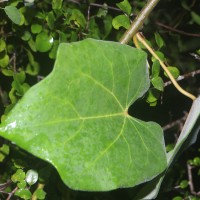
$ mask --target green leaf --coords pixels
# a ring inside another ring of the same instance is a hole
[[[157,60],[153,62],[152,67],[152,78],[157,77],[159,76],[160,72],[160,64],[158,60]]]
[[[150,180],[164,170],[166,166],[166,155],[162,129],[159,125],[153,122],[145,122],[130,116],[127,112],[129,106],[142,96],[148,89],[150,84],[146,56],[144,52],[126,45],[122,45],[118,43],[101,41],[91,39],[87,39],[83,41],[72,43],[62,43],[59,47],[53,72],[46,78],[31,88],[9,113],[7,117],[1,125],[0,132],[1,136],[10,140],[27,151],[53,164],[58,171],[65,184],[74,189],[92,191],[105,191],[123,187],[130,187]]]
[[[161,77],[159,76],[155,77],[151,79],[152,84],[157,90],[162,91],[164,90],[164,83]]]
[[[191,14],[192,19],[193,19],[196,24],[200,25],[200,15],[199,15],[195,12],[192,11]]]
[[[164,41],[160,35],[159,33],[154,33],[156,42],[159,48],[161,48],[165,45]]]
[[[2,39],[0,39],[0,52],[4,51],[6,47],[6,44],[4,40]]]
[[[8,66],[9,62],[9,56],[7,54],[3,54],[2,57],[0,54],[0,67],[5,68]]]
[[[175,79],[179,77],[180,73],[179,69],[176,67],[168,66],[170,67],[167,67],[170,72]],[[168,76],[165,71],[164,74],[167,78]]]
[[[20,182],[24,180],[25,178],[25,172],[21,169],[19,169],[15,172],[16,173],[11,176],[11,180],[14,182]]]
[[[15,192],[15,196],[17,196],[21,198],[26,200],[30,199],[32,195],[30,191],[27,189],[19,189]]]
[[[30,186],[36,183],[38,179],[38,175],[37,171],[33,170],[28,170],[26,174],[26,178],[25,179],[26,181]]]
[[[36,38],[36,49],[41,52],[46,52],[50,50],[52,46],[53,42],[53,37],[48,35],[46,32],[42,32],[38,34]]]
[[[35,34],[37,34],[41,32],[42,30],[42,25],[38,24],[32,24],[31,27],[31,32]]]
[[[55,16],[54,15],[53,11],[52,11],[48,13],[47,17],[46,21],[47,19],[47,23],[50,29],[53,29],[54,28],[54,24],[56,20]]]
[[[20,181],[18,184],[17,182],[17,187],[21,189],[24,189],[26,186],[26,182],[27,181],[24,180]]]
[[[181,189],[186,189],[184,188],[188,187],[188,180],[185,180],[181,181],[179,185]]]
[[[62,8],[62,4],[63,0],[53,0],[52,3],[52,8],[55,9],[61,9]]]
[[[45,199],[46,193],[44,190],[40,188],[41,189],[37,189],[34,193],[33,195],[37,197],[37,199],[41,199],[39,200]]]
[[[146,100],[150,105],[151,106],[156,106],[157,105],[157,101],[160,95],[160,93],[158,91],[158,89],[157,91],[154,87],[152,90],[151,88],[148,92],[147,99]]]
[[[131,14],[132,8],[128,0],[125,0],[121,2],[116,4],[117,6],[118,7],[124,12],[129,15]]]
[[[21,21],[21,15],[19,11],[16,7],[12,6],[6,6],[4,9],[4,10],[7,15],[12,21],[14,23],[19,25]]]
[[[113,27],[118,30],[120,27],[125,27],[123,28],[128,29],[130,26],[130,21],[128,16],[124,15],[119,15],[113,19],[112,22]]]
[[[9,153],[10,149],[8,145],[4,144],[0,147],[0,162],[2,162]]]

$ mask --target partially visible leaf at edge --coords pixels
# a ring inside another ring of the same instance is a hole
[[[0,128],[0,135],[12,141],[29,152],[53,164],[58,171],[65,184],[74,189],[94,191],[103,191],[110,190],[122,187],[131,187],[152,179],[164,170],[166,166],[166,156],[162,130],[160,126],[153,122],[144,122],[128,115],[128,107],[148,90],[150,84],[147,64],[146,55],[143,51],[124,45],[118,43],[101,41],[90,39],[86,40],[69,44],[60,44],[54,69],[52,73],[45,79],[34,86],[26,93],[22,99],[11,111]]]
[[[198,134],[200,130],[200,97],[198,97],[193,103],[182,131],[179,137],[176,145],[174,149],[168,153],[167,154],[167,161],[168,159],[167,169],[169,168],[177,156],[179,154],[186,148],[193,144],[196,140]],[[157,178],[145,184],[142,188],[138,193],[136,197],[133,198],[133,200],[148,199],[155,199],[159,193],[160,187],[164,178],[166,173],[162,173],[164,174],[159,177],[155,177]]]
[[[4,10],[7,15],[12,21],[14,23],[19,25],[21,21],[21,16],[19,11],[16,7],[12,6],[6,6],[4,9]]]

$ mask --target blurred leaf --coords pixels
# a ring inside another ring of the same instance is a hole
[[[105,17],[107,14],[108,13],[108,9],[103,8],[99,8],[99,9],[97,13],[97,17],[102,18],[100,17]]]
[[[185,180],[181,181],[179,185],[181,189],[186,189],[184,188],[188,187],[188,180]]]
[[[54,24],[56,20],[55,16],[54,15],[53,11],[52,11],[48,13],[47,18],[47,23],[50,29],[53,29],[54,28]]]
[[[156,42],[159,48],[161,48],[165,45],[164,41],[160,35],[160,34],[156,32],[155,34],[154,32]]]
[[[43,32],[39,33],[36,37],[36,49],[41,52],[46,52],[50,50],[53,44],[53,40],[54,41],[52,36],[49,36],[46,32]]]
[[[26,182],[27,181],[23,180],[17,183],[17,187],[20,189],[24,189],[26,186]]]
[[[42,25],[38,24],[39,23],[35,23],[31,25],[31,31],[33,34],[37,34],[41,32],[42,30]]]
[[[193,160],[193,165],[198,166],[200,166],[200,158],[199,157],[195,157]]]
[[[164,90],[164,83],[161,77],[159,76],[157,76],[151,79],[152,86],[153,85],[157,90],[162,91]]]
[[[38,175],[37,171],[30,169],[32,170],[28,170],[26,174],[26,178],[25,179],[26,181],[30,186],[34,184],[38,181]]]
[[[38,199],[40,200],[45,199],[46,193],[43,189],[39,188],[41,189],[37,189],[34,193],[33,195],[37,197],[37,199]]]
[[[3,161],[8,154],[9,154],[10,150],[9,146],[5,144],[3,144],[0,148],[0,163],[3,162]]]
[[[57,9],[61,9],[62,8],[62,4],[63,0],[52,0],[52,8],[56,10]]]
[[[170,72],[175,79],[179,77],[180,73],[179,69],[176,67],[168,66],[170,67],[167,67]],[[164,74],[167,78],[168,76],[165,71]]]
[[[15,196],[17,196],[25,200],[26,200],[30,199],[32,195],[30,191],[27,189],[19,189],[15,192]]]
[[[14,183],[23,181],[25,178],[25,172],[21,169],[17,169],[17,170],[11,177],[11,179]]]
[[[150,106],[156,106],[157,105],[157,101],[160,95],[161,94],[157,91],[159,90],[154,89],[150,89],[149,91],[148,89],[148,93],[146,101],[148,102]]]
[[[191,14],[192,19],[193,19],[196,24],[200,25],[200,15],[199,15],[195,12],[192,11]]]
[[[23,35],[22,34],[21,39],[25,41],[29,41],[31,38],[31,33],[29,31],[25,31]]]
[[[156,55],[163,61],[165,60],[165,57],[163,53],[159,51],[155,51]],[[158,60],[156,58],[152,56],[152,62],[154,62]]]
[[[123,28],[128,29],[130,26],[130,21],[128,16],[124,15],[119,15],[113,19],[112,22],[113,27],[118,30],[120,27],[125,27]]]
[[[2,39],[0,39],[0,52],[4,51],[6,47],[6,44],[4,40]]]
[[[21,21],[21,15],[19,11],[16,7],[12,6],[7,6],[4,8],[6,15],[7,13],[7,15],[12,21],[14,23],[19,25]]]
[[[104,39],[111,33],[112,29],[112,18],[113,20],[112,16],[108,15],[103,19],[104,26],[104,30],[105,30],[103,35],[103,39]]]
[[[157,60],[153,62],[152,67],[152,75],[151,73],[152,77],[152,78],[157,77],[159,76],[160,72],[160,64],[158,60]]]
[[[57,54],[57,50],[59,45],[59,41],[57,40],[55,40],[53,44],[53,46],[50,52],[49,51],[49,56],[51,59],[55,59]]]
[[[117,6],[118,7],[124,12],[129,15],[131,14],[132,8],[128,0],[125,0],[121,2],[116,4]]]
[[[9,62],[9,56],[8,55],[3,53],[2,56],[0,54],[0,67],[4,68],[8,66]]]

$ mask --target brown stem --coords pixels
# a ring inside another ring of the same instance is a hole
[[[196,34],[187,32],[180,30],[177,29],[161,23],[160,22],[156,22],[157,25],[169,30],[173,32],[175,32],[179,33],[183,35],[194,37],[200,37],[200,34]]]
[[[130,28],[127,30],[121,38],[120,41],[121,44],[127,44],[132,38],[140,29],[143,25],[144,22],[147,18],[153,9],[157,4],[160,1],[158,0],[149,0],[137,16],[132,23]]]

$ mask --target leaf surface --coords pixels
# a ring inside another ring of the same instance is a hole
[[[118,43],[101,41],[90,39],[69,44],[64,43],[59,46],[54,69],[52,73],[45,79],[33,87],[27,92],[19,103],[15,106],[1,126],[0,131],[0,135],[12,141],[29,152],[53,164],[58,171],[65,184],[74,189],[96,191],[103,191],[110,190],[122,187],[131,187],[152,179],[164,170],[166,166],[166,156],[162,130],[160,126],[153,122],[145,122],[127,115],[129,106],[145,93],[148,89],[150,84],[146,59],[146,55],[143,51],[124,45]]]

